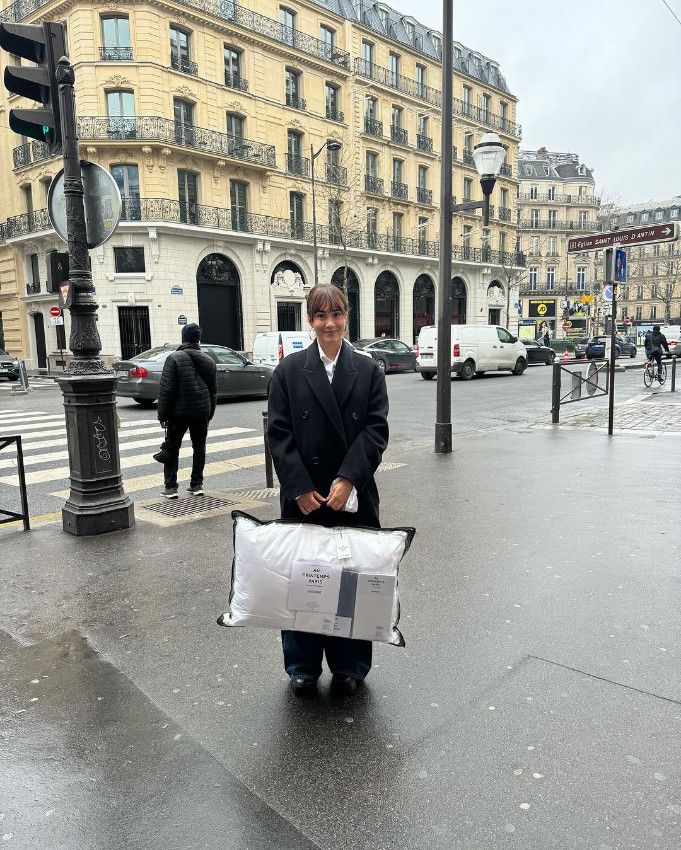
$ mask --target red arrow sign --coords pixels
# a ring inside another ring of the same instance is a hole
[[[61,315],[61,308],[58,306],[52,306],[50,309],[50,315],[54,317],[57,317]]]
[[[628,246],[661,242],[672,241],[678,239],[678,227],[676,223],[669,223],[618,231],[608,232],[589,236],[575,237],[568,240],[568,253],[605,249],[613,245]]]

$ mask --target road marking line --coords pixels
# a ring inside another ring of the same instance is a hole
[[[220,442],[208,445],[205,453],[210,454],[222,451],[230,451],[250,447],[262,445],[262,436]],[[61,467],[57,468],[30,472],[25,475],[26,484],[35,484],[64,479],[69,479],[69,467]],[[149,453],[122,458],[119,466],[123,469],[155,464]],[[17,475],[0,476],[0,483],[19,486]],[[181,448],[179,458],[191,457],[193,451],[191,447]]]
[[[27,418],[23,418],[11,420],[0,420],[0,427],[15,427],[21,429],[26,428],[56,425],[65,421],[63,413],[58,415],[48,415],[39,417]]]
[[[255,455],[248,455],[238,458],[206,464],[204,471],[204,479],[225,473],[259,466],[265,464],[264,453]],[[136,492],[163,486],[162,475],[158,474],[148,475],[124,479],[123,484],[126,493]],[[187,468],[179,470],[178,477],[178,482],[190,481],[191,470]],[[69,490],[49,493],[51,495],[61,499],[67,499],[69,495]]]
[[[66,444],[64,440],[44,442],[30,446],[24,445],[24,466],[34,465],[68,459],[68,450],[35,454],[27,453],[29,449],[45,448],[50,444],[62,446]],[[120,451],[125,451],[146,446],[160,446],[163,436],[161,431],[160,436],[120,443],[119,447]],[[230,427],[209,432],[208,438],[214,437],[232,435],[250,432],[256,430],[237,427]],[[16,468],[16,459],[2,459],[0,463],[0,469]],[[189,433],[184,438],[184,443],[190,444]],[[208,441],[207,446],[213,445]],[[132,438],[137,434],[131,434]]]
[[[54,522],[60,520],[62,516],[61,510],[57,512],[34,516],[29,517],[32,528],[33,527],[40,524]],[[0,526],[0,529],[5,528],[23,527],[23,520],[16,520]]]
[[[37,418],[48,415],[46,411],[14,411],[8,412],[0,413],[0,421],[21,419],[26,418]]]

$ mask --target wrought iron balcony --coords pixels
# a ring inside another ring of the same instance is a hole
[[[27,295],[32,295],[39,294],[41,290],[41,286],[40,282],[35,282],[26,284],[26,289]]]
[[[198,67],[197,63],[184,56],[179,56],[172,54],[170,64],[173,69],[189,75],[198,75]]]
[[[226,69],[224,73],[225,85],[226,87],[237,90],[247,92],[249,89],[248,81],[239,74],[231,73]]]
[[[124,61],[132,61],[132,47],[106,46],[100,48],[100,60],[103,61],[119,62]]]
[[[392,142],[397,144],[404,145],[408,145],[408,131],[405,129],[391,124],[391,138]]]
[[[557,230],[566,230],[564,231],[574,230],[578,232],[597,232],[600,226],[595,222],[563,221],[555,221],[551,219],[546,220],[542,219],[532,219],[530,220],[521,220],[520,227],[524,229]]]
[[[407,184],[397,181],[391,181],[391,197],[403,200],[408,200],[408,188]]]
[[[326,182],[330,184],[341,186],[347,185],[347,168],[333,163],[327,163],[325,172],[326,176]]]
[[[492,112],[484,107],[477,107],[454,97],[452,104],[453,114],[461,117],[468,118],[473,122],[479,123],[488,126],[505,134],[520,137],[522,134],[522,129],[520,125]]]
[[[562,194],[541,194],[529,192],[531,193],[522,193],[518,196],[520,200],[540,203],[561,204],[568,204],[578,206],[596,206],[600,205],[600,198],[596,197],[589,197],[580,195]]]
[[[475,167],[475,164],[472,151],[465,149],[462,152],[462,161],[465,165],[469,165]]]
[[[423,204],[432,205],[432,190],[419,186],[416,190],[417,198],[417,202]]]
[[[289,174],[293,174],[308,177],[310,173],[310,159],[297,154],[286,153],[286,170]]]
[[[116,117],[80,116],[77,121],[79,139],[83,141],[95,140],[128,141],[153,141],[179,145],[214,155],[235,159],[255,165],[270,168],[276,168],[276,156],[274,146],[243,138],[237,138],[228,134],[202,128],[155,116]]]
[[[433,139],[429,137],[419,134],[418,133],[416,137],[417,143],[417,150],[433,153]]]
[[[294,94],[290,92],[286,92],[285,100],[286,106],[303,111],[307,110],[306,109],[306,100],[298,95]]]
[[[500,175],[505,176],[512,177],[512,166],[507,163],[503,163],[500,170]]]
[[[512,212],[511,208],[503,207],[499,207],[499,220],[504,221],[510,221]]]
[[[46,144],[38,140],[18,146],[13,149],[13,168],[18,169],[50,158],[49,150]]]
[[[383,195],[384,193],[384,184],[382,179],[375,176],[366,174],[365,177],[365,191],[369,193]]]
[[[26,213],[8,218],[5,224],[5,238],[10,239],[35,233],[51,229],[52,228],[46,208],[29,213]]]
[[[364,122],[364,132],[369,135],[377,137],[383,137],[383,123],[373,118],[365,117]]]
[[[354,70],[357,75],[371,80],[380,84],[431,104],[437,107],[441,106],[441,92],[414,79],[408,78],[356,56],[354,64]]]
[[[340,110],[331,107],[327,105],[326,110],[326,118],[330,120],[342,123],[344,122],[344,113]]]

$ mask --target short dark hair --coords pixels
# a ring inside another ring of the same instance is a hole
[[[660,331],[660,326],[658,325],[654,325],[653,327],[653,331],[661,332]]]
[[[317,312],[340,310],[346,315],[349,311],[348,301],[343,290],[332,284],[318,284],[311,289],[307,299],[307,314],[310,320]]]

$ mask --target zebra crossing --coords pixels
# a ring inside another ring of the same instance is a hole
[[[69,496],[68,482],[69,474],[67,440],[64,413],[57,414],[40,411],[25,412],[14,409],[0,411],[0,436],[21,434],[26,482],[28,486],[66,485],[66,489],[55,490],[49,494],[62,500]],[[163,432],[158,423],[141,420],[122,420],[118,431],[121,471],[126,492],[141,493],[146,490],[157,490],[162,484],[162,467],[151,457],[163,441]],[[232,426],[210,429],[207,440],[205,473],[206,485],[210,487],[210,479],[229,473],[252,469],[264,465],[263,436],[256,428]],[[16,457],[0,455],[0,485],[19,486],[16,470]],[[190,458],[192,454],[191,442],[187,433],[180,452],[180,460]],[[180,483],[189,479],[190,465],[185,461],[181,466],[178,476]],[[218,482],[221,487],[227,486],[222,482]]]

